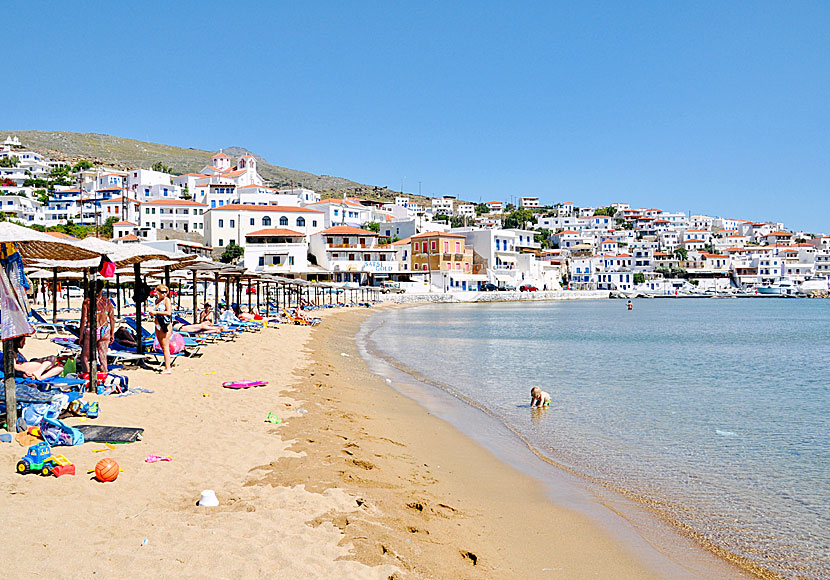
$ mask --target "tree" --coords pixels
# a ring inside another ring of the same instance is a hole
[[[72,167],[72,172],[77,172],[82,171],[93,168],[93,164],[89,161],[85,160],[81,160]]]
[[[114,235],[113,230],[113,225],[118,221],[118,217],[112,216],[107,219],[105,223],[101,226],[99,230],[100,234],[111,239]]]
[[[513,211],[517,208],[511,203],[508,203],[505,207],[505,211]]]
[[[480,203],[475,206],[476,216],[480,216],[486,214],[490,212],[490,208],[484,203]]]
[[[597,208],[594,212],[595,217],[600,215],[605,216],[614,217],[616,213],[617,209],[612,206]]]
[[[16,156],[3,157],[5,158],[0,159],[0,167],[12,168],[16,168],[21,160]]]
[[[504,221],[503,227],[506,229],[517,228],[524,228],[528,222],[532,224],[536,224],[537,220],[532,211],[528,209],[521,209],[510,212]]]
[[[161,172],[166,173],[172,173],[172,168],[164,165],[161,161],[157,161],[151,167],[153,171]]]
[[[634,273],[633,278],[634,285],[635,284],[641,284],[645,282],[645,275],[642,273]]]
[[[364,229],[377,233],[381,232],[380,231],[380,223],[378,222],[366,222],[368,223],[364,224]]]
[[[546,249],[555,247],[550,238],[551,237],[551,233],[548,229],[540,228],[537,233],[534,233],[534,241],[540,244],[542,249]]]
[[[220,261],[224,263],[232,263],[244,255],[244,249],[240,246],[236,245],[235,241],[230,241],[228,245],[225,249],[220,258]]]
[[[686,261],[688,258],[688,252],[686,248],[679,247],[674,250],[674,256],[679,260]]]
[[[44,189],[34,189],[33,194],[38,201],[43,205],[47,205],[49,200],[48,192]]]

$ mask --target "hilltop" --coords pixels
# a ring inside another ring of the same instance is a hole
[[[61,131],[0,130],[0,135],[13,135],[18,137],[25,146],[53,159],[75,162],[85,159],[97,164],[123,169],[138,167],[149,168],[156,162],[160,162],[177,174],[197,172],[208,163],[213,151],[148,142],[102,134]],[[369,199],[392,200],[398,193],[385,187],[362,184],[344,178],[315,174],[271,164],[259,155],[242,147],[233,146],[223,148],[224,152],[232,156],[248,153],[258,160],[258,171],[269,186],[276,187],[299,185],[320,192],[323,197],[337,197],[344,193]],[[413,199],[423,203],[426,198],[409,195]]]

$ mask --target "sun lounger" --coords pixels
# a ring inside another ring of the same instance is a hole
[[[33,309],[30,314],[34,322],[32,323],[37,333],[53,334],[57,334],[64,331],[64,325],[61,323],[52,323],[45,320],[40,313]]]
[[[183,335],[185,348],[185,353],[180,353],[189,356],[194,356],[199,355],[202,345],[197,342],[192,338]],[[154,335],[141,326],[141,333],[144,343],[150,347],[149,352],[153,352]],[[125,317],[124,321],[134,332],[136,329],[136,322],[134,318]]]

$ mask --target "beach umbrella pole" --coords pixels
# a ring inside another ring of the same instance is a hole
[[[218,322],[219,302],[219,274],[215,272],[215,283],[214,292],[215,296],[214,311],[214,323]]]
[[[193,316],[194,324],[198,323],[197,312],[198,314],[198,296],[197,277],[197,273],[194,268],[192,271],[192,278],[193,300]]]
[[[98,365],[97,346],[97,306],[96,277],[94,270],[90,270],[91,276],[87,283],[87,297],[89,301],[88,316],[88,353],[89,387],[94,393],[97,389],[97,369]]]
[[[139,293],[135,292],[136,301],[135,299],[136,313],[135,317],[136,325],[135,335],[137,354],[144,354],[144,345],[142,333],[142,324],[143,302],[139,300]],[[141,285],[140,272],[140,263],[136,262],[134,265],[134,287],[137,291],[140,283]]]
[[[120,275],[116,273],[116,290],[117,314],[118,318],[121,318],[121,292]]]
[[[53,268],[53,294],[52,307],[53,313],[52,319],[53,324],[57,324],[57,301],[58,283],[58,279],[57,268]]]
[[[12,433],[17,432],[17,417],[15,375],[14,368],[15,356],[13,343],[13,339],[3,341],[4,380],[6,413],[6,422],[7,430]]]

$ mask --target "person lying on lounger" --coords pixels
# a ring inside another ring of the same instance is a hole
[[[178,322],[174,322],[173,325],[174,330],[189,333],[213,333],[222,332],[223,328],[214,325],[208,322],[201,322],[197,324],[185,324]]]
[[[257,321],[262,320],[262,316],[260,316],[256,308],[249,308],[247,312],[238,314],[238,318],[242,320],[249,321]]]
[[[15,360],[14,367],[16,376],[36,380],[42,380],[57,376],[61,374],[64,366],[60,364],[55,356],[51,356],[28,360],[19,352],[25,345],[26,339],[25,335],[14,339],[13,347],[14,347]],[[0,365],[3,364],[2,354],[0,354]]]

